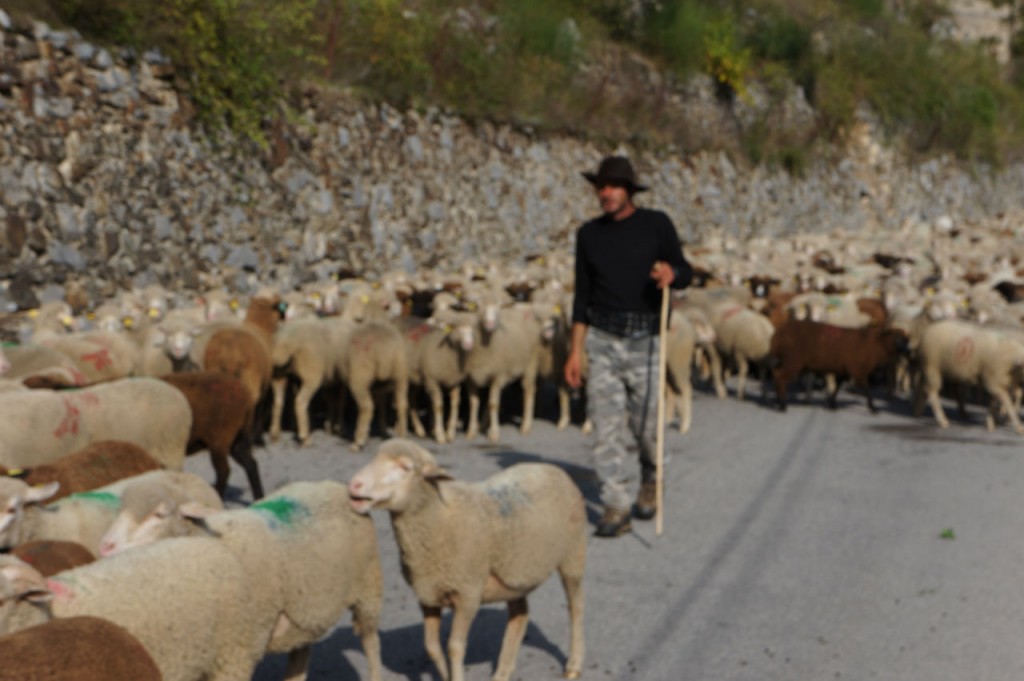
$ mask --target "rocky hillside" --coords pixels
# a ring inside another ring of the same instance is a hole
[[[439,111],[402,111],[364,104],[342,93],[308,90],[300,117],[274,129],[269,151],[235,145],[217,146],[193,127],[188,105],[172,87],[173,66],[153,52],[138,56],[116,54],[40,23],[16,27],[0,11],[0,310],[25,309],[62,294],[67,283],[79,283],[94,301],[132,284],[158,281],[173,287],[227,286],[242,293],[263,282],[287,287],[343,269],[377,272],[394,268],[456,268],[468,259],[518,258],[547,249],[570,249],[574,228],[596,208],[581,171],[593,169],[604,154],[615,151],[633,156],[642,177],[653,188],[641,202],[667,210],[688,243],[720,230],[738,236],[829,230],[928,228],[940,219],[958,225],[995,220],[1016,228],[1024,211],[1024,167],[1011,167],[995,175],[969,170],[943,158],[912,167],[875,142],[866,122],[838,163],[820,161],[799,178],[780,171],[738,168],[722,155],[690,155],[597,147],[570,137],[540,137],[527,130],[468,122]],[[724,118],[708,84],[696,83],[687,95],[689,105],[710,121]]]

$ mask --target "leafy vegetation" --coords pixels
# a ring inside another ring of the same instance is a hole
[[[986,45],[963,44],[943,37],[950,12],[942,0],[575,0],[0,0],[4,8],[29,10],[41,18],[73,26],[94,40],[141,48],[158,47],[174,61],[203,120],[260,141],[265,120],[276,115],[286,85],[313,80],[405,106],[440,107],[465,115],[654,146],[674,145],[689,151],[719,147],[757,163],[777,163],[798,173],[818,141],[840,141],[856,123],[862,109],[870,110],[890,142],[913,154],[953,153],[964,159],[998,163],[1019,159],[1024,151],[1024,33],[1024,1],[990,0],[1008,7],[1013,35],[1010,64],[997,64]],[[709,84],[723,113],[732,115],[733,127],[714,136],[696,128],[685,105],[700,77]],[[814,109],[811,121],[795,127],[784,121],[798,91]]]

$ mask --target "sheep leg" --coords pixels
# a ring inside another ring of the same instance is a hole
[[[531,430],[534,416],[536,395],[536,377],[532,373],[523,377],[521,382],[523,393],[523,411],[520,432],[527,435]]]
[[[307,645],[291,651],[288,653],[286,670],[284,679],[287,681],[305,681],[307,677],[308,663],[311,656],[311,647]]]
[[[461,393],[461,385],[457,385],[449,390],[450,413],[447,428],[447,438],[449,442],[454,441],[457,427]]]
[[[737,364],[737,382],[736,395],[737,399],[741,401],[744,400],[745,394],[745,386],[749,368],[749,364],[745,356],[737,354],[735,359]]]
[[[375,411],[374,399],[369,385],[361,385],[359,386],[350,386],[358,411],[356,426],[351,447],[352,451],[358,451],[366,444]]]
[[[434,439],[438,443],[443,445],[446,441],[446,434],[444,428],[443,408],[444,406],[444,397],[439,384],[435,381],[428,381],[425,386],[429,396],[432,408],[433,419],[432,426]]]
[[[1002,387],[992,386],[989,391],[993,399],[997,400],[1007,414],[1010,421],[1016,433],[1021,434],[1024,430],[1009,395],[1008,391]]]
[[[780,411],[786,411],[787,405],[787,385],[789,380],[788,373],[781,367],[777,367],[773,369],[773,376],[776,392],[777,404]]]
[[[409,417],[412,429],[416,436],[422,438],[426,437],[426,431],[419,414],[419,400],[418,398],[419,390],[412,389],[409,398]],[[433,401],[431,394],[431,403]]]
[[[501,393],[505,381],[496,377],[492,382],[489,388],[488,401],[488,427],[487,438],[492,442],[498,442],[500,438],[500,427],[499,413]]]
[[[557,424],[557,430],[564,430],[570,424],[570,394],[569,389],[563,386],[558,386],[559,418]]]
[[[246,429],[236,437],[230,448],[230,456],[242,467],[246,474],[254,500],[261,499],[264,495],[258,464],[252,453],[252,441]]]
[[[294,398],[294,408],[297,425],[297,435],[301,444],[306,445],[309,443],[310,435],[310,423],[309,406],[312,399],[320,385],[318,381],[303,381]]]
[[[399,375],[394,381],[394,406],[396,414],[395,433],[398,437],[406,437],[408,430],[408,401],[409,385],[407,376]]]
[[[721,358],[715,348],[709,346],[707,349],[711,365],[711,373],[715,391],[718,398],[724,400],[727,396],[727,391],[723,379],[723,371]]]
[[[367,661],[369,681],[381,681],[382,675],[381,649],[379,633],[379,606],[373,606],[367,607],[366,603],[361,602],[356,604],[351,608],[353,616],[353,630],[360,637],[363,650]]]
[[[281,425],[287,381],[287,377],[273,378],[271,385],[273,397],[271,423],[269,433],[271,441],[277,441],[281,435]]]
[[[471,439],[475,438],[479,429],[479,413],[480,403],[479,390],[478,386],[471,384],[468,389],[469,397],[469,411],[468,422],[466,432],[466,438]]]
[[[585,545],[578,551],[579,559],[579,566],[575,569],[569,569],[564,564],[559,570],[560,576],[566,596],[569,613],[570,625],[570,639],[569,654],[564,673],[564,679],[578,679],[582,672],[585,652],[584,630],[583,626],[584,616],[583,569],[585,561]]]
[[[441,624],[441,608],[421,605],[424,618],[424,641],[426,652],[433,662],[442,680],[449,681],[448,666],[442,649],[440,636]]]
[[[683,382],[680,387],[679,404],[679,414],[680,418],[679,433],[687,433],[691,427],[692,415],[692,395],[693,391],[692,384],[688,380]]]
[[[511,676],[515,666],[516,658],[526,631],[528,620],[528,604],[525,597],[508,601],[508,619],[505,630],[496,669],[492,677],[492,681],[507,681]]]
[[[469,629],[479,609],[479,600],[468,598],[463,594],[458,594],[453,597],[453,615],[448,644],[448,653],[451,669],[451,681],[464,681],[464,662]]]
[[[831,410],[836,410],[838,406],[837,403],[837,396],[842,384],[842,380],[838,378],[833,374],[828,374],[825,379],[832,378],[832,384],[827,394],[827,407]]]
[[[949,428],[949,422],[942,407],[939,396],[942,384],[941,375],[936,371],[927,371],[922,380],[923,384],[922,388],[927,396],[927,400],[932,409],[938,424],[940,428]]]
[[[221,499],[225,498],[227,483],[230,473],[230,467],[228,463],[228,456],[222,449],[214,447],[209,447],[210,460],[215,472],[215,478],[214,487]]]

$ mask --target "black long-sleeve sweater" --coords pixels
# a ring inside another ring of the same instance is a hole
[[[671,286],[678,289],[686,287],[692,279],[692,269],[684,257],[676,230],[669,217],[661,211],[638,208],[631,216],[619,222],[606,215],[587,222],[577,231],[573,322],[588,324],[587,308],[618,311],[659,313],[661,294],[650,274],[655,261],[666,261],[675,271],[675,279]]]

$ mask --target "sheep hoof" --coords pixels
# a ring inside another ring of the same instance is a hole
[[[353,443],[350,447],[350,451],[354,453],[356,453],[360,452],[363,446],[363,445],[357,443]]]
[[[568,679],[577,679],[581,677],[581,672],[577,671],[567,671],[563,674],[563,678]]]

